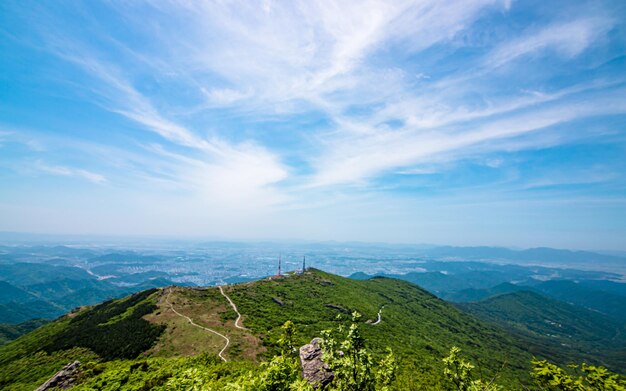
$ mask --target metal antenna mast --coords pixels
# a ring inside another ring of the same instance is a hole
[[[302,272],[303,274],[306,270],[306,256],[303,256],[303,261]]]
[[[281,274],[281,255],[279,254],[278,270],[278,276],[282,275]]]

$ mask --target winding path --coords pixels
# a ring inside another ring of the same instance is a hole
[[[169,301],[169,297],[171,293],[171,288],[169,288],[168,293],[166,297],[166,302],[175,314],[186,319],[190,324],[196,327],[203,329],[219,336],[223,338],[226,342],[225,346],[222,349],[217,355],[225,362],[229,362],[223,355],[224,351],[226,350],[230,343],[230,339],[224,335],[216,331],[206,327],[195,324],[191,318],[182,314],[177,311]],[[221,287],[220,290],[221,292]]]
[[[378,312],[378,317],[377,321],[371,324],[372,325],[377,325],[381,322],[382,318],[381,314],[382,312],[383,307],[384,309],[384,305],[382,306],[381,307]]]
[[[233,309],[237,314],[238,315],[236,320],[235,321],[235,327],[239,329],[245,330],[249,330],[240,324],[242,315],[239,312],[236,306],[232,300],[227,296],[223,290],[222,286],[218,286],[221,293],[228,301]]]

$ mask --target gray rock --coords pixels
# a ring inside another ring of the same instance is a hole
[[[301,347],[299,351],[300,355],[300,359],[303,371],[303,377],[315,388],[323,388],[333,380],[334,374],[322,360],[322,355],[323,353],[320,344],[322,338],[314,338],[310,343]]]
[[[275,297],[272,297],[272,299],[274,302],[280,306],[284,306],[284,302],[281,300]]]
[[[325,307],[337,310],[338,311],[347,314],[351,314],[351,312],[350,310],[338,305],[330,304],[324,304]]]
[[[44,391],[56,389],[67,389],[75,385],[76,379],[78,375],[82,372],[81,365],[80,361],[76,361],[68,364],[42,385],[35,391]]]

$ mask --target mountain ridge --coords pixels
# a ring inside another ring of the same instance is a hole
[[[113,300],[66,315],[0,348],[0,387],[21,382],[15,389],[26,389],[54,372],[44,369],[36,381],[16,368],[17,363],[45,354],[40,360],[62,367],[73,351],[74,359],[103,361],[144,357],[161,357],[166,359],[203,354],[216,354],[224,342],[194,327],[171,311],[170,305],[199,325],[213,329],[228,336],[232,342],[225,354],[228,361],[257,362],[268,358],[277,351],[280,326],[287,320],[293,321],[298,331],[297,344],[305,344],[325,329],[349,322],[349,317],[335,308],[340,306],[348,312],[357,311],[363,314],[362,331],[376,357],[391,347],[403,364],[402,370],[406,372],[417,365],[426,377],[441,378],[441,359],[454,344],[463,347],[475,361],[480,362],[486,373],[496,373],[504,361],[508,361],[507,369],[501,375],[502,379],[511,382],[521,378],[528,379],[530,357],[514,339],[501,330],[473,318],[413,284],[389,278],[378,278],[366,281],[357,281],[311,269],[303,274],[296,274],[222,287],[224,291],[233,301],[242,315],[245,330],[235,327],[237,316],[226,299],[217,288],[174,287],[141,292],[119,300]],[[146,328],[155,331],[150,338],[137,341],[132,349],[125,345],[124,330],[128,333]],[[107,339],[106,344],[95,338],[103,327],[117,334],[102,334],[98,339]],[[372,325],[383,305],[382,322]],[[165,301],[167,289],[174,294]]]

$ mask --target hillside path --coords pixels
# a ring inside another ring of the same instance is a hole
[[[169,297],[171,293],[171,288],[169,288],[168,293],[166,297],[166,302],[175,314],[186,319],[190,324],[196,327],[203,329],[219,336],[223,338],[226,342],[225,346],[222,349],[217,355],[225,362],[229,362],[223,355],[224,351],[226,350],[230,343],[230,339],[224,335],[216,331],[206,327],[195,324],[191,318],[182,314],[177,311],[169,301]]]
[[[376,322],[372,323],[372,325],[377,325],[381,322],[382,318],[381,314],[382,312],[383,307],[384,309],[384,305],[382,306],[381,307],[378,312],[378,318]]]
[[[218,286],[221,293],[228,301],[233,309],[237,314],[238,315],[236,320],[235,321],[235,327],[236,327],[243,330],[249,330],[240,324],[242,315],[239,312],[234,302],[227,296],[223,290],[222,286]]]

